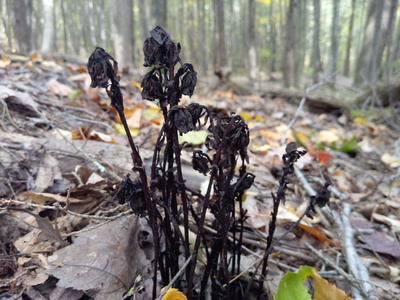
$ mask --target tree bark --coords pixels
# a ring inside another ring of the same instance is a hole
[[[349,76],[350,72],[351,50],[353,38],[354,14],[355,16],[355,0],[352,0],[352,6],[349,24],[349,30],[347,39],[346,50],[344,66],[344,73],[343,71],[344,76]]]
[[[224,4],[223,0],[213,0],[214,12],[214,69],[218,71],[226,67],[227,66],[225,34],[224,19]]]
[[[249,70],[249,78],[253,83],[255,79],[256,80],[258,72],[257,59],[256,43],[255,24],[256,5],[255,0],[249,0],[249,16],[248,39],[248,48]]]
[[[206,37],[205,22],[205,1],[203,0],[197,0],[197,5],[198,31],[198,52],[197,50],[198,56],[199,68],[201,72],[205,75],[207,71],[207,58],[208,56],[206,52],[206,42],[205,35]]]
[[[8,0],[6,5],[11,5],[13,9],[13,16],[14,14],[13,22],[14,34],[17,44],[18,51],[24,54],[28,54],[33,48],[32,31],[31,22],[31,18],[33,10],[32,7],[32,3],[30,0],[26,0],[12,1]]]
[[[339,11],[340,4],[340,0],[333,0],[333,17],[331,31],[331,39],[330,54],[328,68],[328,75],[332,77],[330,77],[332,85],[334,85],[336,76],[339,50],[339,38],[340,34],[339,19],[340,9]]]
[[[297,20],[295,19],[297,6],[298,4],[296,0],[290,0],[289,7],[287,12],[286,25],[286,36],[284,42],[283,69],[283,79],[285,87],[290,87],[295,85],[295,52],[296,28]]]
[[[127,67],[135,67],[134,58],[135,60],[134,51],[135,48],[134,43],[134,38],[133,31],[134,33],[133,12],[133,5],[132,0],[117,0],[111,7],[113,11],[113,40],[115,52],[115,58],[118,62],[121,69]]]
[[[320,0],[314,0],[314,25],[313,36],[312,57],[313,81],[314,84],[319,82],[319,74],[322,70],[321,60],[320,49]]]

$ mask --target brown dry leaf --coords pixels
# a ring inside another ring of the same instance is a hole
[[[363,247],[377,252],[383,254],[388,254],[396,258],[400,258],[400,247],[397,241],[385,234],[381,232],[376,232],[369,235],[365,234],[358,237],[362,242],[367,243]]]
[[[62,175],[60,169],[58,165],[58,160],[51,155],[47,152],[45,152],[38,170],[35,182],[35,187],[34,192],[42,192],[53,185],[54,180],[58,179],[62,179]]]
[[[151,261],[153,251],[152,247],[142,249],[138,242],[141,230],[152,231],[142,223],[138,217],[131,215],[113,221],[95,229],[79,234],[72,244],[55,252],[49,259],[49,264],[48,273],[59,279],[57,286],[79,290],[90,291],[90,295],[98,300],[107,299],[120,299],[123,295],[131,286],[138,274],[150,274]],[[151,299],[150,295],[147,299]]]
[[[393,230],[393,232],[398,233],[400,232],[400,220],[399,220],[385,216],[375,213],[374,214],[373,212],[372,217],[379,222],[383,223],[389,226],[390,226],[391,230]]]
[[[309,226],[302,224],[297,225],[307,232],[318,239],[320,241],[331,244],[333,246],[340,248],[340,243],[331,239],[328,238],[322,230],[322,229],[317,226]]]
[[[392,168],[398,168],[400,165],[400,161],[398,157],[391,155],[388,153],[384,153],[381,157],[381,161],[388,166]]]
[[[47,202],[49,204],[56,202],[62,203],[66,203],[66,197],[64,196],[48,193],[42,193],[26,192],[22,194],[23,199],[28,199],[37,204],[43,204]],[[81,200],[76,198],[70,197],[69,199],[70,203],[79,203],[86,202],[88,201]]]
[[[311,275],[314,281],[314,296],[313,300],[350,300],[353,299],[346,295],[344,291],[328,283],[328,281],[321,277],[318,273],[313,267],[312,270],[312,275]]]
[[[67,97],[69,94],[73,89],[69,86],[61,83],[56,80],[57,79],[52,78],[47,84],[47,89],[54,94],[62,96]]]
[[[41,230],[37,229],[34,229],[25,235],[17,239],[14,244],[19,253],[45,252],[48,251],[50,252],[54,250],[53,247],[49,241],[44,239],[42,233],[41,235]]]
[[[4,86],[0,86],[0,98],[6,100],[4,101],[8,102],[8,99],[13,102],[14,106],[18,104],[18,109],[21,113],[22,114],[26,116],[26,115],[34,117],[39,117],[40,113],[38,109],[38,104],[35,102],[30,94],[16,91],[13,90]]]

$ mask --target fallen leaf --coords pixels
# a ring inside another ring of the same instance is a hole
[[[56,286],[67,288],[71,288],[77,290],[90,291],[90,295],[98,300],[115,299],[121,299],[123,295],[129,288],[138,274],[150,274],[152,249],[148,249],[151,245],[143,249],[140,246],[139,234],[144,230],[147,232],[151,230],[144,225],[146,221],[141,222],[137,216],[130,215],[113,221],[106,224],[95,229],[85,232],[79,234],[72,244],[55,252],[49,259],[49,264],[48,273],[59,279]]]
[[[177,136],[180,144],[184,142],[185,142],[191,145],[200,145],[204,143],[206,138],[208,135],[209,134],[208,131],[204,130],[200,130],[196,131],[191,131],[185,134]]]
[[[379,222],[383,223],[389,226],[390,226],[391,230],[392,230],[396,233],[399,233],[400,231],[400,220],[392,218],[375,213],[374,214],[373,212],[372,217]]]
[[[388,166],[392,168],[398,168],[400,165],[400,161],[398,157],[391,155],[388,153],[384,153],[381,157],[381,161]]]
[[[170,287],[164,296],[163,296],[161,300],[187,300],[187,298],[182,292],[175,288],[172,288]]]
[[[62,96],[66,97],[72,92],[72,88],[71,87],[60,82],[53,78],[47,83],[47,88],[51,93]]]
[[[314,296],[313,300],[325,300],[329,299],[334,300],[350,300],[353,299],[346,295],[344,291],[331,284],[326,280],[319,275],[317,271],[313,268],[311,270],[311,275],[314,281]]]
[[[287,272],[281,279],[274,297],[275,300],[311,300],[311,296],[307,288],[304,284],[304,280],[308,277],[312,275],[312,267],[306,266],[301,266],[297,272]]]

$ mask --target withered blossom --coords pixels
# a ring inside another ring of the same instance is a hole
[[[190,113],[192,117],[192,121],[195,126],[196,126],[197,122],[200,126],[200,118],[204,115],[206,110],[205,107],[197,103],[191,103],[187,108]]]
[[[171,119],[174,123],[176,127],[181,134],[184,134],[195,129],[195,127],[192,121],[192,116],[187,108],[178,106],[173,106],[170,110],[169,115]]]
[[[197,83],[197,72],[194,71],[193,66],[192,64],[185,64],[184,67],[187,70],[185,74],[182,79],[181,88],[181,93],[185,95],[192,96]]]
[[[144,197],[142,189],[142,184],[139,180],[133,181],[130,178],[128,174],[123,180],[119,189],[118,189],[116,197],[121,201],[125,202],[129,204],[134,213],[142,217],[146,215],[146,209],[144,203]]]
[[[282,157],[285,167],[283,168],[287,168],[289,174],[293,174],[294,172],[294,164],[299,158],[307,153],[307,151],[305,150],[297,150],[297,145],[295,142],[291,142],[285,147],[286,153]]]
[[[141,84],[142,90],[141,94],[143,99],[145,99],[153,101],[157,99],[161,99],[163,94],[162,85],[159,80],[159,79],[154,73],[154,71],[151,71],[145,75]]]
[[[234,187],[236,194],[236,195],[240,195],[244,193],[245,191],[246,190],[250,188],[254,182],[255,178],[255,175],[251,173],[246,173],[235,183]]]
[[[316,195],[310,197],[310,210],[306,212],[307,217],[313,219],[311,212],[316,213],[314,206],[317,205],[322,208],[323,207],[329,202],[330,194],[330,190],[329,192],[328,187],[332,184],[328,181],[327,180],[322,188],[318,191]]]
[[[204,153],[200,150],[197,150],[193,152],[192,163],[193,169],[205,175],[210,171],[211,160],[208,155]]]
[[[118,64],[113,57],[109,54],[101,47],[96,47],[92,54],[90,56],[87,64],[88,72],[91,78],[91,87],[93,88],[97,87],[106,88],[109,86],[109,80],[113,81],[118,82],[120,78],[116,75],[118,72]],[[112,60],[113,64],[110,64]]]

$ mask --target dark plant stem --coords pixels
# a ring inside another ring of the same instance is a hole
[[[128,126],[124,112],[123,101],[118,81],[112,80],[111,90],[108,94],[114,107],[117,111],[119,115],[129,142],[130,147],[132,151],[131,155],[133,160],[134,166],[133,170],[139,173],[142,186],[142,190],[146,208],[149,216],[149,221],[152,231],[155,243],[154,248],[155,258],[159,257],[159,249],[160,251],[159,242],[158,227],[156,219],[155,205],[152,202],[148,188],[147,177],[139,151],[134,142]],[[154,270],[153,277],[153,298],[155,298],[157,294],[157,259],[154,259],[153,266]]]

